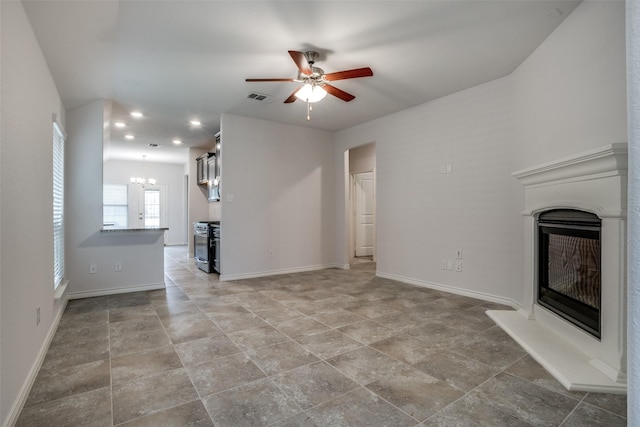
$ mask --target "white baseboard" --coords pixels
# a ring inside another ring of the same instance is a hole
[[[511,299],[497,296],[490,294],[453,287],[446,285],[429,282],[392,274],[377,271],[375,276],[409,284],[450,293],[465,296],[490,302],[492,302],[509,306],[517,310],[521,307],[516,302]]]
[[[124,293],[146,291],[162,289],[166,287],[164,282],[160,283],[141,285],[136,285],[124,287],[117,288],[113,288],[98,290],[75,292],[69,292],[68,297],[70,299],[77,299],[100,296],[119,294]]]
[[[22,385],[20,392],[10,410],[4,427],[14,426],[17,421],[27,399],[48,351],[50,344],[57,330],[60,321],[67,305],[68,298],[64,296],[61,297],[63,301],[58,312],[55,317],[43,342],[37,356]]]
[[[263,277],[286,274],[305,272],[320,270],[331,268],[339,268],[344,269],[343,264],[323,264],[321,265],[309,266],[265,271],[241,274],[229,275],[220,275],[219,280],[222,281],[229,281]]]

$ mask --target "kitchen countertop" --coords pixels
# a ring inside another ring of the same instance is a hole
[[[129,227],[109,226],[105,226],[99,231],[104,232],[112,233],[141,232],[158,232],[165,231],[169,229],[168,227],[143,227],[135,228]]]

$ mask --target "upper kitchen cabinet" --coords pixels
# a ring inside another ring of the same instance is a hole
[[[215,137],[215,152],[207,152],[196,159],[197,165],[197,183],[198,185],[207,187],[207,198],[209,202],[215,202],[220,200],[220,184],[221,168],[220,155],[221,143],[220,132]]]
[[[208,160],[212,157],[215,157],[215,153],[208,152],[204,154],[196,159],[197,163],[197,184],[202,185],[207,185],[210,179],[214,179],[215,175],[210,177],[209,174]]]

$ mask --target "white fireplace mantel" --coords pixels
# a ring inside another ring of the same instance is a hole
[[[576,156],[567,157],[515,172],[511,175],[520,180],[521,184],[526,188],[534,187],[540,185],[556,185],[562,182],[570,182],[576,180],[586,180],[618,175],[627,175],[627,143],[616,143],[582,153]]]
[[[616,143],[512,173],[522,183],[525,189],[524,230],[524,290],[522,307],[517,311],[488,311],[487,314],[569,390],[617,393],[626,393],[626,235],[627,143]],[[597,339],[543,307],[537,304],[537,233],[536,220],[540,213],[548,209],[577,209],[596,214],[602,220],[601,233],[601,340]]]

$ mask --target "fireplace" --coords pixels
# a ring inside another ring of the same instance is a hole
[[[523,283],[514,285],[516,311],[491,310],[486,313],[532,356],[569,390],[617,393],[626,393],[626,253],[627,143],[615,143],[512,173],[524,187],[523,234]]]
[[[543,212],[538,217],[537,223],[538,235],[538,274],[537,303],[599,339],[601,335],[600,320],[601,292],[601,255],[600,234],[601,220],[596,215],[579,210],[557,209]]]

